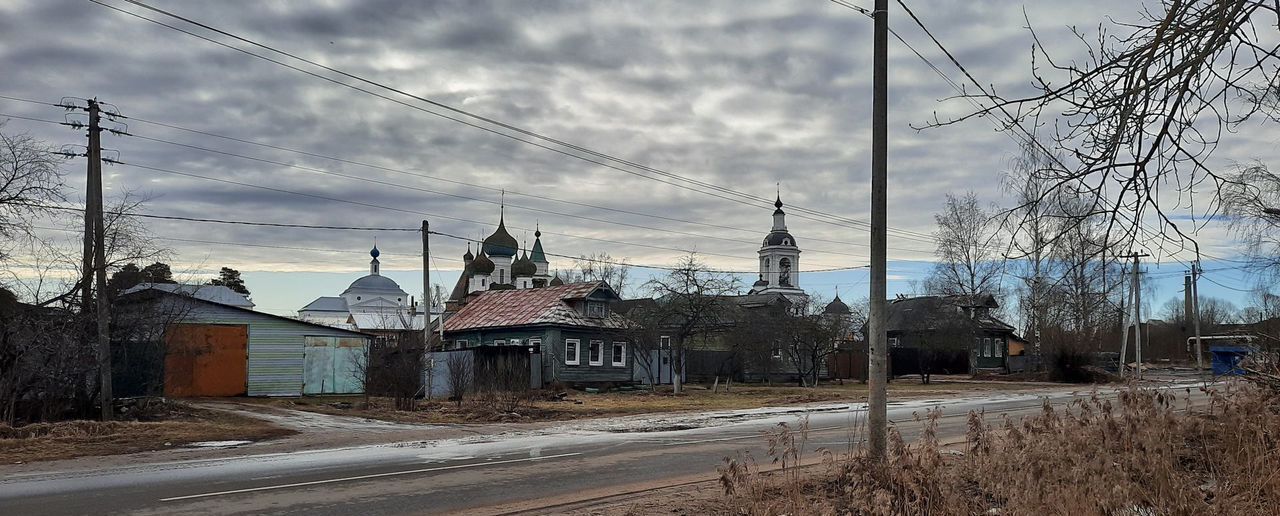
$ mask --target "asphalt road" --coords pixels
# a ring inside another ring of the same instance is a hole
[[[525,511],[581,499],[712,477],[724,458],[747,450],[762,463],[768,463],[762,432],[785,422],[795,424],[799,414],[756,417],[741,414],[730,417],[690,417],[691,425],[671,425],[667,419],[650,426],[594,427],[589,423],[573,423],[551,429],[472,438],[165,463],[151,463],[96,469],[15,474],[0,479],[0,515],[75,514],[349,514],[496,513]],[[969,410],[983,410],[992,423],[1003,413],[1016,417],[1040,412],[1044,398],[1059,407],[1077,397],[1075,393],[1061,391],[1048,394],[910,401],[890,405],[889,416],[909,440],[922,428],[913,416],[935,406],[943,410],[938,433],[942,440],[964,436]],[[862,436],[854,431],[864,414],[861,404],[808,413],[808,448],[842,449]],[[664,427],[710,425],[680,430],[660,430]],[[1191,388],[1192,397],[1204,396]]]

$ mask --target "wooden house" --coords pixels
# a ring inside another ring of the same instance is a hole
[[[604,282],[585,282],[526,289],[477,291],[467,295],[460,308],[447,316],[444,325],[444,346],[449,349],[476,349],[490,355],[499,347],[521,351],[532,356],[534,373],[541,383],[560,382],[584,384],[597,383],[630,383],[633,377],[631,347],[625,335],[627,320],[613,309],[620,299],[617,293]]]

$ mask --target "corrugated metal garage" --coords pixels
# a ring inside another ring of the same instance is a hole
[[[242,396],[246,394],[247,378],[247,355],[249,328],[245,325],[201,324],[177,324],[170,326],[165,336],[164,386],[163,392],[166,397],[223,396]]]
[[[169,314],[175,326],[194,325],[244,326],[247,330],[247,347],[245,367],[245,388],[240,391],[250,396],[298,396],[304,394],[360,393],[363,387],[351,374],[355,357],[365,357],[372,336],[357,332],[329,327],[174,293],[157,290],[145,290],[126,296],[133,299],[126,306],[151,313]],[[328,349],[332,343],[333,352],[324,351],[317,355],[317,372],[313,384],[304,386],[308,338]],[[233,360],[229,354],[220,354],[217,363]],[[327,363],[327,373],[321,374],[321,363]],[[195,360],[192,364],[193,371],[202,367]],[[183,381],[175,379],[175,385],[184,385]],[[170,380],[166,372],[166,391]]]

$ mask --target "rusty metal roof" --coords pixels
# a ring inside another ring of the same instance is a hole
[[[616,294],[603,282],[586,282],[549,287],[515,290],[493,290],[481,292],[468,299],[466,305],[445,322],[445,331],[449,332],[488,328],[539,325],[548,325],[605,328],[626,328],[626,319],[612,311],[604,318],[588,317],[574,310],[566,301],[585,298],[597,290],[603,288],[616,298]]]

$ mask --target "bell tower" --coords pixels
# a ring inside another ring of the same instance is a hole
[[[808,297],[799,285],[799,256],[801,252],[794,237],[790,234],[786,226],[783,204],[779,195],[774,205],[776,209],[773,213],[773,224],[770,232],[766,235],[758,252],[759,258],[759,279],[753,285],[750,293],[782,293],[789,297],[798,296]]]

